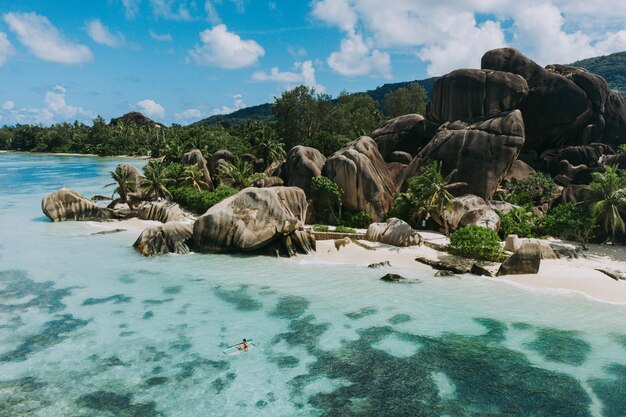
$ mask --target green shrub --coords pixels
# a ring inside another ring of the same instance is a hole
[[[576,240],[585,247],[590,237],[597,225],[597,219],[584,206],[568,203],[557,206],[541,219],[541,228],[544,233],[551,236]]]
[[[180,187],[171,189],[172,199],[179,204],[197,214],[204,214],[209,208],[227,198],[237,193],[239,191],[231,187],[221,186],[213,191],[198,191],[191,187]]]
[[[329,230],[329,226],[317,224],[313,225],[313,230],[317,232],[328,232]]]
[[[342,206],[343,190],[329,178],[323,176],[319,176],[312,179],[311,184],[312,190],[316,192],[327,207],[327,209],[332,215],[334,221],[338,221],[342,216]]]
[[[359,228],[367,228],[372,222],[372,218],[370,212],[360,211],[356,212],[348,211],[344,211],[343,216],[341,220],[341,224],[348,227]]]
[[[536,172],[527,178],[511,185],[510,190],[511,195],[509,201],[510,202],[517,205],[524,206],[529,204],[534,205],[539,205],[549,203],[557,188],[556,184],[550,176],[540,172]]]
[[[457,230],[450,235],[450,243],[447,250],[452,254],[470,258],[492,261],[500,261],[503,257],[503,250],[500,244],[500,240],[496,232],[490,229],[484,228],[477,226],[468,226]]]
[[[513,209],[507,213],[500,214],[500,226],[499,233],[502,238],[506,238],[509,234],[514,234],[520,237],[526,238],[539,236],[539,227],[541,219],[526,207],[513,208]]]
[[[354,234],[357,232],[354,229],[347,227],[339,225],[340,226],[336,226],[335,231],[335,232],[339,233],[343,233]]]

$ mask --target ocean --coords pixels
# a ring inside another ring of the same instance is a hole
[[[146,162],[127,159],[0,153],[0,416],[126,416],[397,416],[587,416],[626,417],[626,306],[597,302],[576,293],[533,291],[481,277],[437,277],[424,267],[380,269],[310,260],[305,255],[286,260],[259,256],[198,254],[143,257],[131,248],[139,233],[131,229],[103,235],[104,225],[92,222],[51,223],[41,212],[41,199],[48,193],[65,186],[88,196],[112,193],[110,173],[120,161],[140,166]],[[237,355],[224,355],[223,350],[244,338],[252,338],[257,348]],[[379,277],[392,271],[417,281],[411,284],[382,282]]]

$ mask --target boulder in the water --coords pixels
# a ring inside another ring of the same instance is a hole
[[[95,221],[107,220],[115,217],[115,213],[109,209],[101,207],[91,201],[77,192],[66,188],[62,188],[45,196],[42,201],[42,210],[44,214],[54,222],[67,221],[86,221],[90,220]]]
[[[150,227],[144,230],[134,243],[133,246],[138,252],[145,256],[151,256],[159,254],[175,253],[182,254],[186,254],[190,252],[190,246],[193,242],[192,236],[193,232],[193,223],[185,222],[170,222],[165,224]]]

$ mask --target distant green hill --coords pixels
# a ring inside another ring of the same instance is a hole
[[[211,125],[220,124],[236,124],[242,122],[247,119],[266,120],[272,120],[273,116],[271,110],[272,103],[258,105],[241,109],[229,114],[221,115],[215,115],[199,121],[193,124],[207,124]],[[416,82],[423,86],[429,97],[437,77],[422,80],[385,84],[373,90],[369,90],[364,92],[376,100],[382,109],[385,94],[407,86],[412,83]]]
[[[570,65],[574,66],[584,68],[605,78],[609,86],[609,88],[617,90],[624,96],[626,97],[626,52],[620,52],[609,55],[591,58],[575,62]]]
[[[626,97],[626,52],[620,52],[609,55],[596,57],[578,61],[570,65],[583,68],[600,75],[605,78],[610,88],[617,90]],[[221,124],[230,125],[239,123],[247,119],[268,120],[272,120],[273,116],[271,112],[272,103],[267,103],[260,105],[244,108],[229,114],[223,115],[216,115],[199,121],[194,124],[207,124],[212,125]],[[432,89],[437,77],[428,78],[428,79],[395,83],[385,84],[373,90],[366,91],[365,94],[369,95],[376,101],[382,109],[385,94],[406,86],[414,82],[421,84],[430,96]]]

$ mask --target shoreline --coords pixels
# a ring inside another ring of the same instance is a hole
[[[542,260],[539,273],[530,275],[511,275],[499,277],[491,277],[470,275],[474,278],[487,280],[491,282],[498,282],[525,290],[556,295],[579,294],[590,300],[609,304],[626,305],[626,281],[617,281],[598,271],[594,268],[605,268],[626,270],[626,251],[620,251],[615,248],[601,245],[590,245],[590,250],[585,253],[586,258],[572,259]],[[300,255],[289,260],[305,266],[309,264],[347,264],[365,268],[371,264],[388,261],[392,267],[381,268],[382,273],[393,272],[393,268],[411,269],[435,274],[436,270],[414,260],[419,256],[439,257],[448,254],[424,245],[420,246],[398,247],[362,240],[350,243],[337,249],[334,240],[318,240],[316,252],[306,255]],[[161,223],[134,218],[120,221],[100,222],[88,222],[90,228],[101,231],[124,228],[126,233],[135,233],[137,237],[145,228]]]
[[[109,158],[131,159],[142,160],[148,160],[153,158],[146,156],[141,156],[119,155],[101,156],[96,154],[78,153],[54,152],[33,152],[29,151],[7,150],[0,150],[0,154],[12,154],[10,153],[21,154],[37,155],[46,156],[71,156],[86,157]]]

